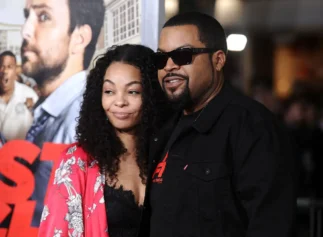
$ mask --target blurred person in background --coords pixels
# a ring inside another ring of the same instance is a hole
[[[317,190],[317,197],[323,199],[323,187],[322,183],[323,177],[323,154],[322,156],[323,151],[322,147],[323,141],[323,113],[322,104],[320,104],[320,107],[318,111],[318,124],[319,132],[317,133],[321,134],[316,139],[317,147],[320,149],[317,149],[317,153],[316,157],[318,157],[317,162],[316,170],[315,174],[315,179]]]
[[[37,102],[38,98],[37,94],[29,87],[21,83],[16,81],[16,79],[18,76],[16,70],[16,56],[10,51],[5,51],[0,54],[0,131],[4,137],[7,141],[21,139],[25,139],[26,134],[32,124],[33,118],[32,114],[30,111],[34,104]]]
[[[251,90],[251,97],[255,100],[262,104],[268,109],[272,112],[277,115],[279,115],[280,111],[280,106],[279,101],[272,87],[272,83],[265,79],[263,80],[259,79],[252,81]]]
[[[284,108],[283,119],[287,127],[288,128],[293,131],[297,131],[299,129],[303,126],[304,126],[305,115],[304,110],[305,112],[305,103],[303,98],[298,96],[291,96],[291,97],[287,99],[284,103]]]
[[[19,82],[24,84],[34,89],[35,85],[36,87],[37,85],[36,81],[32,78],[28,77],[22,73],[22,69],[21,65],[19,65],[16,70],[17,72],[17,76],[16,80]],[[39,96],[41,95],[39,94],[35,91]]]
[[[319,119],[320,119],[319,115],[320,111],[320,105],[317,98],[316,98],[315,94],[307,94],[304,111],[304,121],[306,132],[306,144],[307,152],[312,161],[313,165],[312,170],[313,168],[313,176],[314,196],[317,198],[323,198],[323,190],[322,186],[323,174],[323,151],[322,147],[323,141],[323,132],[320,128]],[[305,164],[308,166],[309,161]]]
[[[322,132],[319,128],[318,117],[318,106],[313,96],[308,93],[300,93],[302,94],[293,95],[284,102],[283,118],[286,126],[297,145],[296,159],[297,161],[300,173],[299,178],[299,183],[298,196],[303,197],[316,197],[320,191],[320,186],[318,178],[322,168],[321,164],[322,150],[321,148],[323,140],[323,136]]]
[[[323,111],[322,104],[320,110],[319,108],[318,117],[318,125],[321,131],[323,132]]]
[[[282,104],[284,104],[282,113],[285,124],[296,144],[295,149],[295,160],[296,160],[299,172],[298,184],[298,192],[297,194],[299,198],[323,198],[322,180],[323,180],[322,146],[323,142],[322,131],[321,132],[318,125],[317,108],[318,105],[309,93],[293,92],[296,93],[292,95]],[[310,227],[308,212],[304,213],[300,208],[297,215],[297,236],[308,236],[305,234]]]

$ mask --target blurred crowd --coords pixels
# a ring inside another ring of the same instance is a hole
[[[319,182],[322,178],[323,165],[322,160],[323,151],[321,147],[323,143],[323,108],[321,95],[311,88],[301,83],[295,85],[290,96],[284,99],[280,99],[275,93],[271,82],[256,80],[252,82],[250,95],[254,99],[263,104],[277,116],[285,125],[295,142],[297,151],[295,153],[299,170],[298,185],[298,197],[319,198],[323,198],[323,189]]]

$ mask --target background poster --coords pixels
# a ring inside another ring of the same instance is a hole
[[[164,22],[164,1],[159,0],[10,0],[0,0],[0,53],[7,50],[11,51],[16,55],[17,63],[17,74],[22,78],[23,83],[34,89],[39,94],[39,98],[46,98],[39,101],[34,108],[46,102],[61,86],[45,97],[38,90],[39,75],[56,78],[69,72],[68,82],[75,78],[87,73],[92,66],[94,59],[112,45],[129,43],[134,44],[143,44],[156,50],[158,38],[161,26]],[[42,192],[46,192],[45,186],[39,186],[39,181],[52,182],[54,175],[52,167],[61,152],[69,144],[74,142],[68,132],[59,127],[55,127],[57,134],[50,134],[52,131],[45,131],[42,136],[38,135],[30,140],[20,140],[0,141],[0,237],[37,236],[39,222],[35,222],[37,209],[42,209],[42,204],[32,198],[38,187]],[[88,41],[83,52],[79,54],[81,58],[76,58],[73,50],[77,48],[70,37],[75,29],[74,27],[67,35],[63,29],[68,29],[66,25],[70,26],[72,21],[79,22],[81,27],[89,23],[92,34],[85,34],[84,41],[88,36]],[[44,179],[37,176],[38,166],[32,166],[37,162],[51,173]],[[56,101],[54,107],[65,106],[72,110],[72,105],[65,104],[69,93],[65,93],[66,97]],[[33,110],[34,122],[30,129],[36,124],[37,111]],[[102,1],[103,8],[99,9],[93,3]],[[46,130],[46,124],[52,118],[46,118],[43,130]],[[81,93],[74,86],[70,91]],[[94,41],[93,51],[87,50]],[[77,69],[72,65],[80,65],[79,61],[84,63]],[[33,51],[30,57],[27,50]],[[100,19],[99,14],[103,14],[102,21]],[[68,124],[68,120],[60,122]],[[57,14],[54,9],[61,11]],[[81,14],[81,17],[74,17]],[[53,130],[53,126],[48,128]],[[22,158],[24,162],[18,160]]]

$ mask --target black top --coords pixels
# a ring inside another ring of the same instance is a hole
[[[110,237],[135,237],[137,236],[140,223],[141,214],[143,206],[137,204],[135,200],[135,196],[131,190],[124,190],[121,185],[120,188],[116,188],[105,185],[104,188],[104,197],[106,201],[105,203],[107,212],[108,226],[108,232]]]
[[[180,115],[174,117],[152,140],[150,146],[150,173],[146,190],[145,208],[140,236],[161,237],[185,237],[189,236],[218,237],[226,236],[235,237],[273,237],[285,237],[290,236],[296,207],[295,164],[292,143],[287,133],[272,113],[263,106],[238,92],[226,83],[220,93],[201,111],[197,117],[185,124]]]

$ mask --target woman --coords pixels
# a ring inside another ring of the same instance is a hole
[[[136,236],[140,222],[145,193],[145,185],[147,177],[147,159],[148,137],[156,123],[158,102],[155,98],[163,98],[156,77],[156,71],[151,60],[152,50],[146,47],[138,45],[124,45],[111,48],[97,61],[95,66],[89,73],[77,130],[77,143],[71,146],[64,154],[55,175],[54,183],[49,189],[40,225],[39,236],[87,236],[132,237]]]

